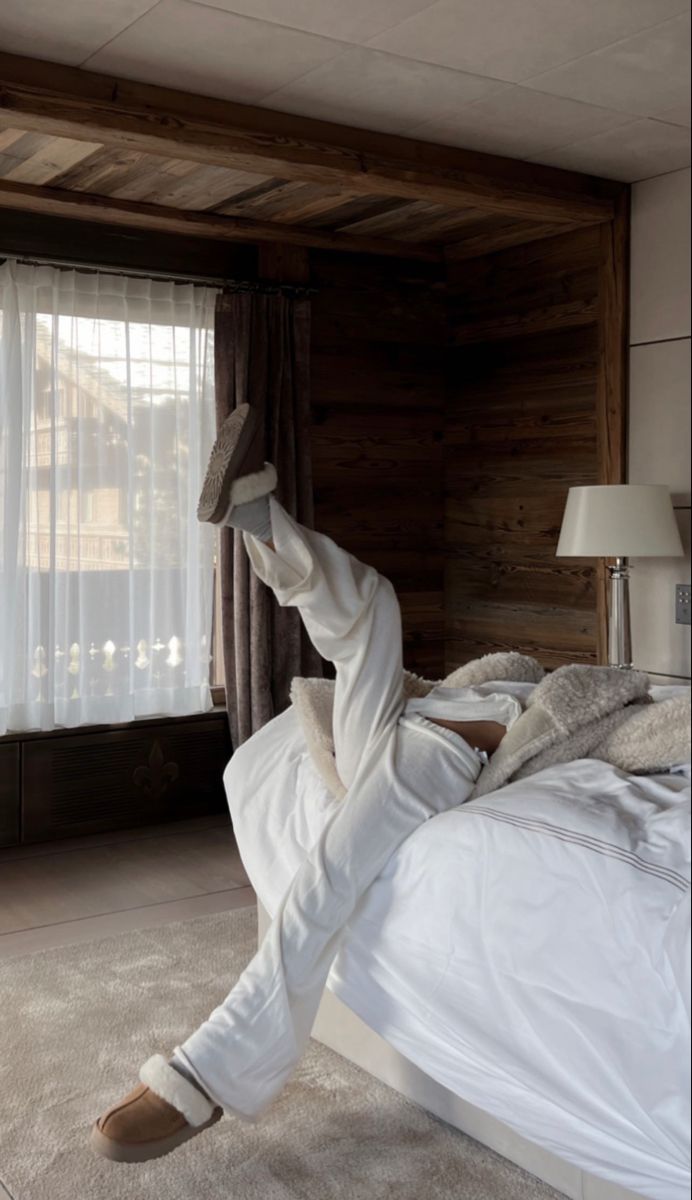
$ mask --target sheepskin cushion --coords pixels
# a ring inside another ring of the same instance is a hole
[[[572,731],[634,701],[646,697],[649,691],[649,682],[646,673],[634,670],[625,670],[609,667],[572,664],[558,668],[550,675],[532,692],[527,701],[527,708],[540,705],[550,716],[557,730]]]
[[[506,681],[538,683],[544,678],[544,669],[536,659],[515,651],[490,653],[463,665],[451,673],[443,682],[443,686],[451,688],[473,687],[491,681]]]
[[[692,755],[691,721],[692,713],[691,694],[688,690],[687,694],[675,696],[667,700],[645,706],[638,706],[628,720],[601,741],[593,750],[593,757],[604,759],[620,769],[633,774],[651,772],[690,762]]]

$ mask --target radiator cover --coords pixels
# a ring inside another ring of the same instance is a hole
[[[15,743],[0,744],[0,847],[16,843],[19,839],[20,775],[20,747]]]
[[[106,730],[80,731],[21,741],[21,842],[36,842],[223,812],[227,806],[221,777],[231,754],[226,713],[221,712],[197,717],[140,722]]]

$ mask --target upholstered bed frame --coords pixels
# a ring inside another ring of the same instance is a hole
[[[494,1117],[461,1099],[432,1079],[387,1043],[329,991],[325,990],[313,1030],[313,1037],[381,1080],[409,1099],[497,1152],[553,1187],[571,1200],[642,1200],[636,1194],[615,1184],[604,1182],[568,1163],[517,1134]],[[258,903],[258,941],[262,940],[270,919],[266,911]]]

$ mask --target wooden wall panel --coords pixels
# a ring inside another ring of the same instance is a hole
[[[444,667],[444,570],[443,429],[447,330],[444,281],[439,270],[417,262],[375,260],[311,252],[311,280],[318,290],[313,300],[312,339],[313,464],[316,526],[388,577],[396,588],[402,610],[405,666],[418,673],[439,678]]]
[[[596,663],[598,654],[598,585],[593,562],[554,558],[568,487],[600,482],[598,396],[601,365],[598,325],[600,307],[599,270],[601,247],[598,229],[585,229],[467,262],[449,263],[451,337],[445,432],[445,480],[447,557],[445,591],[446,665],[448,671],[470,659],[495,650],[519,649],[553,668],[567,662]]]
[[[449,301],[453,340],[457,343],[482,342],[588,324],[596,321],[598,305],[598,265],[600,253],[600,227],[589,227],[469,261],[449,262]]]
[[[449,262],[446,291],[434,265],[311,252],[311,281],[319,288],[313,304],[313,453],[317,523],[339,541],[394,580],[403,608],[406,665],[434,676],[494,649],[521,649],[553,668],[566,662],[602,662],[603,596],[594,562],[554,558],[568,487],[578,484],[615,481],[604,471],[603,376],[611,353],[604,349],[604,232],[594,228],[574,231],[471,261]],[[614,410],[623,396],[620,384],[609,390]]]

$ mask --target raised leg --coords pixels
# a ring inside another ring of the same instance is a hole
[[[273,550],[255,537],[245,535],[245,543],[255,572],[273,590],[280,605],[297,607],[316,650],[337,667],[333,723],[337,770],[345,786],[349,787],[369,746],[396,723],[403,706],[403,677],[400,609],[392,585],[373,568],[360,562],[325,536],[297,524],[274,498],[270,497]]]

